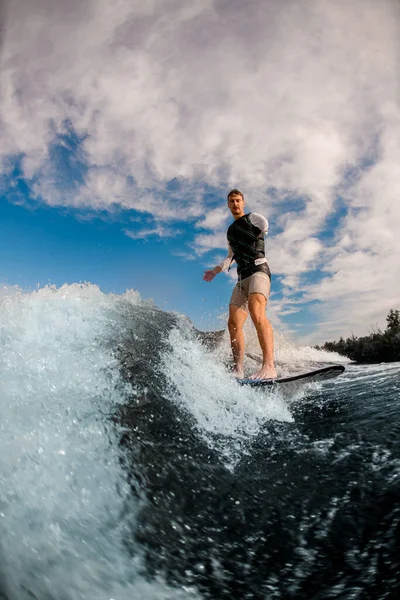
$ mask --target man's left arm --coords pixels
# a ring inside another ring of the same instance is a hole
[[[268,220],[263,216],[261,214],[255,213],[250,213],[249,217],[250,221],[255,227],[259,228],[264,235],[267,235],[269,226]]]

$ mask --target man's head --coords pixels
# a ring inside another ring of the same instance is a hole
[[[232,189],[229,193],[227,197],[227,202],[228,206],[231,211],[232,215],[235,220],[245,215],[244,209],[245,203],[243,194],[237,189]]]

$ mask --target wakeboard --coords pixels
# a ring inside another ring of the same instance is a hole
[[[268,386],[271,387],[277,385],[295,382],[307,383],[311,383],[325,380],[337,377],[345,371],[345,367],[342,365],[333,365],[308,372],[281,378],[271,379],[237,379],[238,383],[242,385],[249,385],[253,387],[264,387]]]

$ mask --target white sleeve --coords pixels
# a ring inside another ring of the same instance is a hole
[[[221,269],[223,271],[227,270],[229,267],[232,261],[233,253],[233,251],[228,241],[228,253],[224,260],[218,265]]]
[[[251,223],[255,226],[259,228],[264,234],[265,235],[267,235],[269,226],[268,221],[265,217],[257,213],[250,213],[249,218]]]

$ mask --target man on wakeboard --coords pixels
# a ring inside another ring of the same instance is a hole
[[[233,260],[237,262],[238,281],[232,293],[229,306],[229,314],[228,327],[230,335],[234,366],[233,375],[240,379],[244,377],[244,366],[245,344],[243,330],[243,326],[249,313],[256,329],[263,356],[263,361],[261,369],[252,375],[250,379],[259,379],[276,378],[277,374],[274,365],[274,340],[272,327],[265,313],[270,291],[271,274],[265,255],[264,237],[268,231],[268,222],[266,218],[256,213],[245,214],[244,209],[245,203],[243,194],[237,189],[232,189],[228,194],[227,203],[234,219],[227,231],[228,253],[225,259],[213,269],[205,271],[203,279],[208,282],[212,281],[217,274],[229,268]]]

